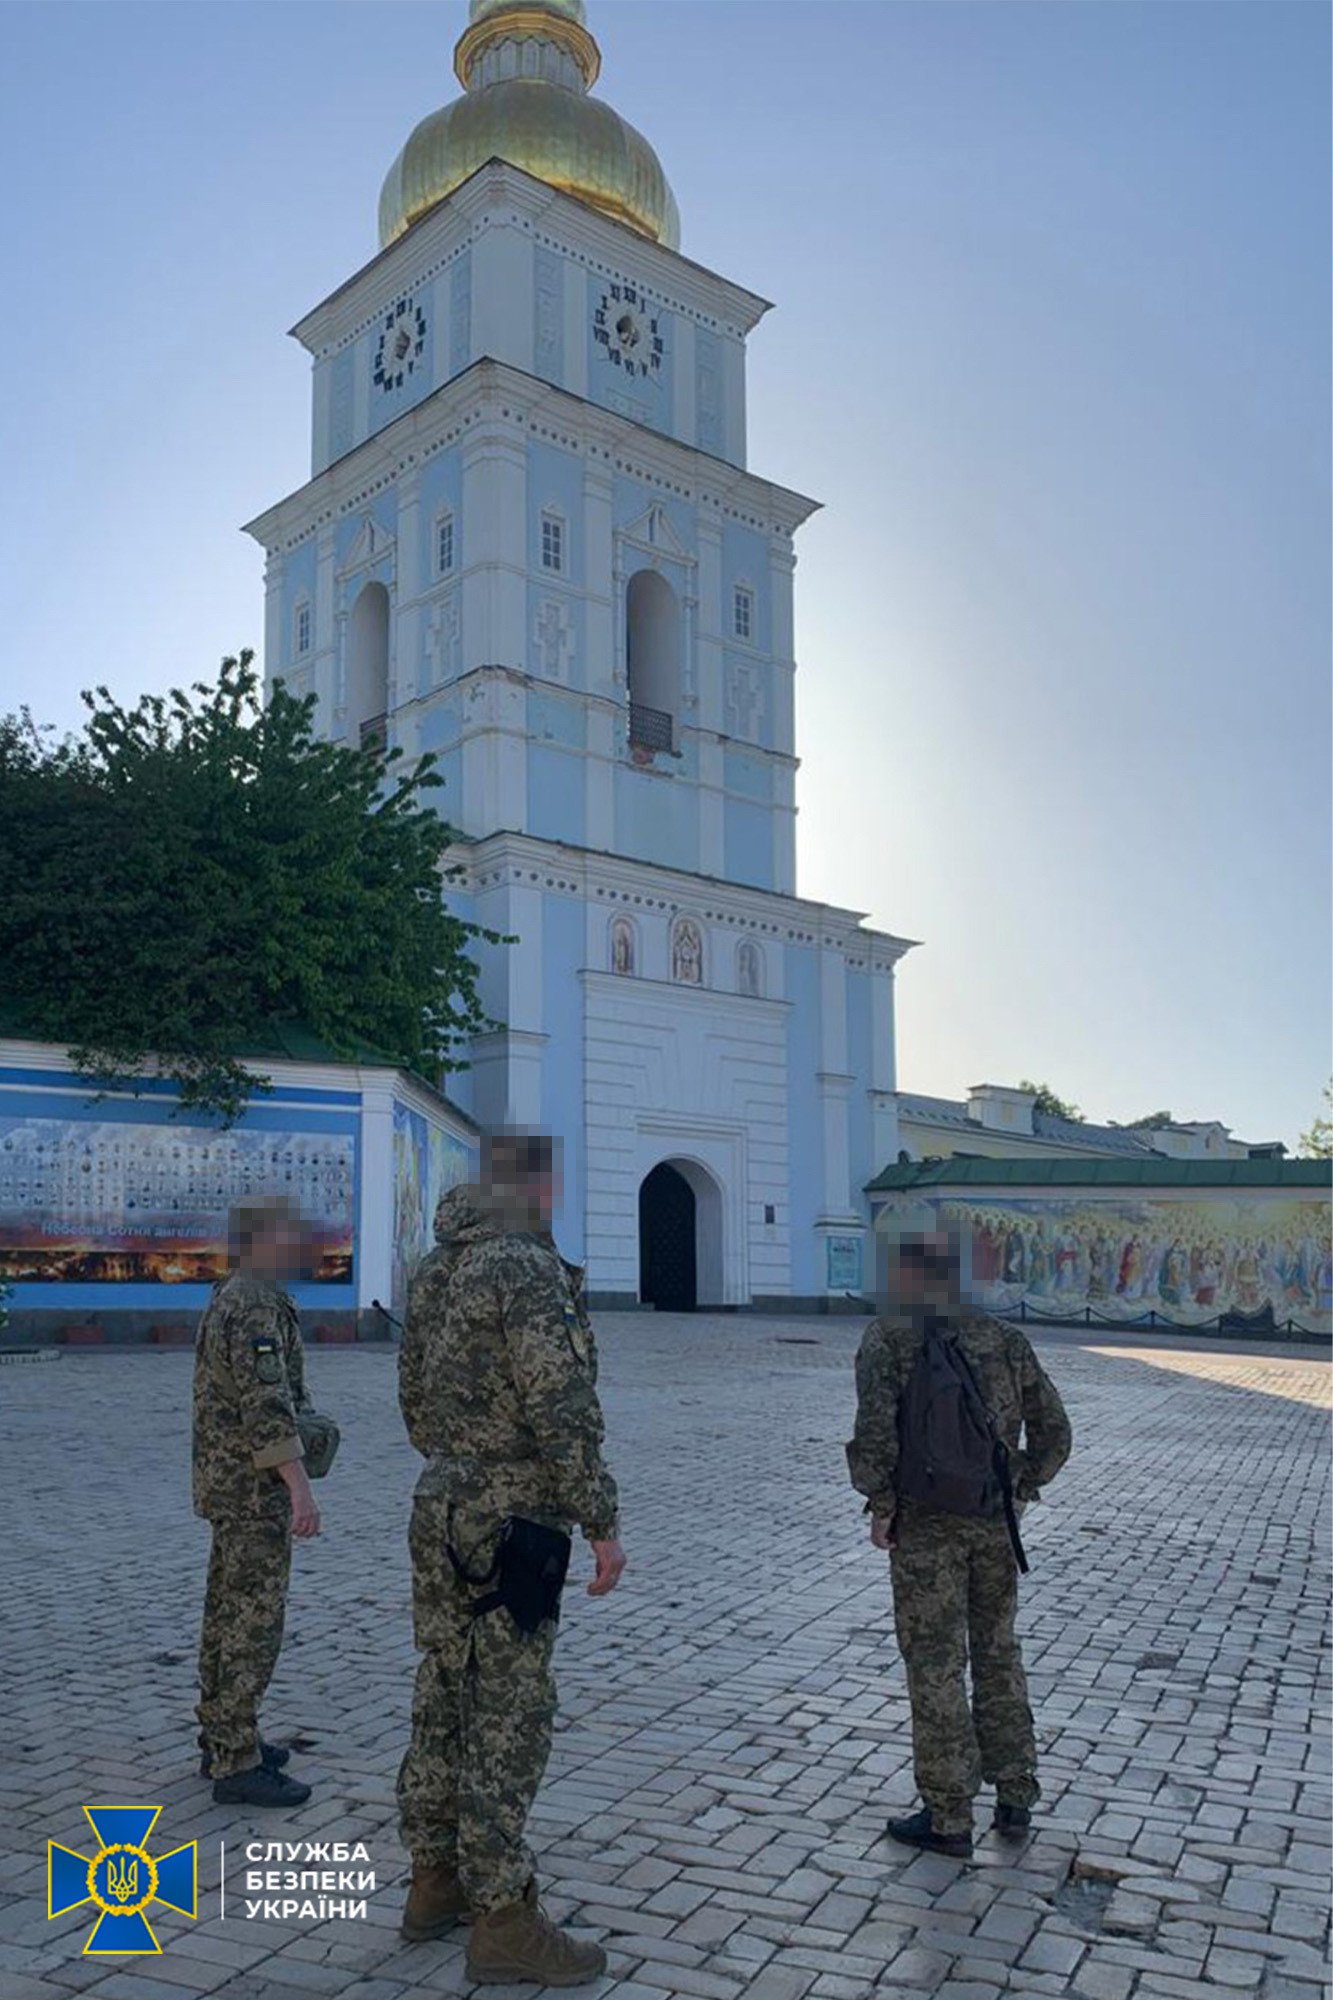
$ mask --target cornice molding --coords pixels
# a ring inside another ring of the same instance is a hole
[[[581,898],[589,904],[688,915],[779,942],[833,946],[872,958],[879,964],[893,963],[916,942],[865,929],[863,914],[646,862],[540,840],[514,831],[499,831],[474,842],[460,843],[445,855],[445,865],[462,867],[465,886],[473,892],[507,886],[540,887]]]
[[[365,505],[441,449],[458,442],[472,448],[509,448],[526,434],[564,445],[573,454],[729,517],[762,533],[789,538],[822,504],[605,409],[504,363],[482,358],[247,524],[243,530],[267,550],[290,550],[326,523]]]
[[[550,232],[537,240],[585,264],[594,274],[614,276],[631,269],[663,303],[708,327],[743,339],[772,308],[772,301],[671,250],[508,163],[495,159],[488,163],[390,245],[369,260],[293,326],[289,334],[317,358],[357,336],[410,284],[416,288],[496,223],[515,222],[524,230]]]

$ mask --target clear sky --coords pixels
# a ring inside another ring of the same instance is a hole
[[[653,139],[678,193],[686,253],[778,302],[750,343],[751,466],[826,503],[798,543],[800,888],[922,942],[898,972],[900,1085],[938,1094],[1035,1074],[1098,1118],[1219,1116],[1243,1137],[1297,1139],[1330,1068],[1329,14],[1309,0],[588,0],[605,61],[599,91]],[[81,687],[105,679],[122,698],[211,672],[222,653],[262,642],[260,555],[237,526],[308,476],[308,363],[284,330],[372,255],[381,177],[414,122],[455,92],[450,61],[464,0],[9,1],[0,11],[4,385],[0,414],[0,704],[73,726]]]

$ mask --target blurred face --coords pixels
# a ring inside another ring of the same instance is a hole
[[[940,1310],[956,1303],[960,1296],[960,1262],[957,1243],[945,1232],[933,1232],[907,1239],[900,1245],[896,1268],[898,1301],[904,1309]]]
[[[483,1155],[483,1183],[511,1228],[549,1230],[560,1197],[561,1185],[558,1144],[537,1138],[535,1142],[517,1143],[499,1138],[486,1148]]]
[[[558,1168],[553,1167],[550,1171],[533,1177],[528,1184],[529,1196],[534,1211],[541,1226],[549,1229],[560,1194],[560,1178]]]
[[[283,1217],[275,1220],[271,1228],[258,1231],[252,1236],[246,1263],[255,1274],[280,1282],[300,1277],[306,1268],[307,1246],[305,1232],[299,1220]]]

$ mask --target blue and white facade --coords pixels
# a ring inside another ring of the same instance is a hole
[[[908,944],[864,929],[858,915],[796,897],[793,588],[795,534],[814,506],[746,467],[745,346],[766,302],[518,168],[496,160],[477,171],[294,329],[314,360],[311,480],[249,525],[267,553],[266,675],[315,698],[319,732],[350,744],[379,729],[409,754],[434,751],[445,780],[439,807],[459,833],[463,880],[448,891],[460,912],[518,942],[482,951],[483,1000],[497,1024],[450,1087],[476,1119],[552,1129],[564,1142],[563,1251],[586,1264],[592,1297],[626,1304],[640,1298],[642,1183],[669,1162],[692,1190],[699,1305],[822,1304],[861,1290],[867,1182],[897,1152],[892,969]]]

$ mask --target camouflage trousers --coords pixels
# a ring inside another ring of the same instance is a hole
[[[402,1841],[416,1864],[455,1868],[474,1911],[498,1910],[521,1899],[536,1870],[524,1837],[525,1824],[549,1758],[556,1705],[552,1660],[557,1628],[551,1620],[531,1634],[522,1633],[503,1607],[473,1618],[472,1605],[483,1592],[460,1581],[447,1558],[448,1538],[472,1574],[484,1573],[494,1552],[499,1523],[493,1508],[447,1508],[442,1500],[417,1496],[410,1529],[415,1640],[424,1655],[416,1672],[410,1744],[401,1766],[397,1785]]]
[[[199,1656],[199,1743],[210,1758],[214,1779],[255,1767],[260,1761],[258,1712],[281,1650],[290,1566],[291,1539],[288,1519],[257,1514],[214,1519]]]
[[[954,1517],[903,1505],[896,1523],[897,1544],[891,1562],[897,1636],[905,1665],[912,1720],[915,1780],[939,1832],[961,1832],[971,1829],[973,1799],[984,1782],[995,1785],[1000,1801],[1029,1807],[1039,1796],[1034,1726],[1016,1631],[1017,1570],[1005,1523]],[[970,1656],[972,1691],[970,1706],[966,1677]]]

